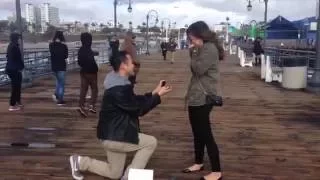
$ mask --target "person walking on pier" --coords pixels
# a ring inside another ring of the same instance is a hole
[[[51,68],[53,72],[56,79],[56,86],[54,95],[52,95],[53,100],[60,106],[65,104],[64,98],[65,84],[66,64],[66,60],[68,57],[68,48],[66,44],[63,42],[65,42],[65,38],[62,31],[56,31],[55,35],[52,42],[49,45],[51,65]]]
[[[137,53],[135,41],[136,36],[130,31],[128,32],[127,32],[126,36],[121,48],[122,51],[125,51],[130,54],[132,58],[135,65],[134,74],[135,75],[130,76],[129,79],[130,80],[132,84],[136,84],[136,77],[140,69],[141,64],[137,56]]]
[[[172,65],[175,61],[175,54],[177,46],[177,44],[174,39],[175,38],[171,38],[169,42],[168,43],[168,49],[171,53],[171,63]]]
[[[111,49],[111,56],[109,57],[110,61],[110,65],[112,66],[114,57],[116,57],[118,55],[119,51],[120,44],[118,39],[116,35],[114,35],[111,39],[109,43],[109,45]]]
[[[84,178],[80,171],[88,171],[109,178],[127,180],[129,171],[131,169],[144,169],[157,146],[157,139],[152,136],[140,133],[139,130],[139,116],[143,116],[153,109],[162,102],[160,98],[171,91],[171,87],[164,85],[162,80],[159,84],[153,91],[144,95],[135,95],[133,86],[129,80],[130,76],[134,75],[134,62],[130,54],[124,51],[121,51],[113,68],[114,70],[107,75],[106,85],[106,89],[104,93],[97,130],[97,135],[107,156],[108,162],[106,162],[90,158],[85,156],[73,155],[69,157],[73,178],[77,180],[81,180]],[[123,174],[123,172],[127,155],[129,152],[136,152],[132,161]]]
[[[97,82],[98,72],[98,67],[94,57],[98,55],[98,52],[94,52],[91,48],[92,42],[92,35],[89,33],[82,33],[81,36],[81,41],[82,45],[78,53],[78,63],[81,68],[80,72],[81,84],[80,93],[79,106],[78,110],[81,114],[82,116],[86,117],[88,116],[87,111],[87,109],[85,105],[86,96],[88,91],[89,85],[91,89],[91,98],[89,108],[89,112],[94,113],[96,113],[96,102],[98,94],[98,86]]]
[[[168,48],[167,47],[167,42],[163,41],[160,46],[161,48],[163,58],[164,62],[166,60]]]
[[[17,33],[12,33],[10,36],[10,42],[7,49],[7,56],[6,54],[7,59],[7,63],[5,69],[6,73],[9,77],[11,81],[11,95],[9,105],[10,103],[9,111],[17,111],[21,110],[22,105],[21,100],[21,92],[22,76],[22,72],[21,72],[24,68],[24,64],[18,41],[19,41],[20,35]]]
[[[261,65],[261,54],[265,53],[264,52],[264,51],[261,45],[261,40],[259,36],[258,38],[256,38],[253,44],[254,44],[253,51],[253,52],[255,55],[255,66]]]
[[[204,155],[204,149],[206,146],[211,165],[211,173],[200,179],[207,180],[218,180],[222,179],[218,147],[212,135],[210,123],[210,113],[214,106],[206,100],[206,94],[215,95],[217,94],[217,86],[219,74],[218,66],[219,60],[223,60],[223,48],[221,48],[215,33],[211,31],[206,23],[201,20],[190,25],[187,31],[188,38],[191,42],[190,46],[191,66],[192,75],[187,94],[186,95],[186,102],[188,106],[189,119],[191,124],[192,130],[194,137],[194,141],[195,161],[193,165],[183,170],[184,173],[198,172],[204,169],[203,161]]]

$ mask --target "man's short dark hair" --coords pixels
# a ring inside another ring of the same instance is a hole
[[[117,54],[112,57],[110,63],[113,68],[114,71],[118,72],[120,68],[121,63],[125,63],[127,60],[127,55],[129,55],[129,53],[125,51],[119,51]]]

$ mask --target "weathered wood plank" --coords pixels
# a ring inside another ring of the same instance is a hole
[[[221,86],[226,105],[221,108],[215,108],[211,115],[213,132],[220,148],[224,177],[228,180],[299,180],[303,179],[318,180],[320,175],[320,97],[308,93],[297,91],[287,91],[273,85],[260,81],[255,69],[242,68],[238,67],[236,58],[232,56],[226,61],[221,63]],[[52,77],[47,77],[37,80],[32,88],[23,90],[23,100],[26,106],[23,112],[11,113],[7,111],[9,93],[7,87],[0,88],[0,111],[1,115],[0,124],[0,179],[16,180],[21,179],[49,179],[56,180],[71,179],[68,156],[74,153],[91,156],[102,160],[106,159],[96,136],[97,114],[84,119],[76,112],[75,108],[78,103],[80,80],[78,71],[67,75],[66,95],[67,107],[57,107],[51,100],[55,82]],[[159,141],[159,145],[147,168],[155,170],[156,180],[167,180],[174,177],[178,180],[192,180],[197,179],[209,171],[210,167],[206,159],[206,172],[190,175],[181,174],[180,170],[193,163],[193,139],[187,113],[184,108],[184,97],[188,84],[190,76],[188,64],[188,52],[178,52],[176,64],[162,61],[160,55],[142,56],[142,67],[138,77],[137,92],[151,91],[160,79],[165,79],[174,87],[173,92],[163,99],[163,103],[156,109],[141,119],[141,127],[143,132],[156,136]],[[57,147],[48,149],[30,148],[6,147],[1,144],[12,142],[32,142],[53,143]],[[102,84],[106,73],[111,69],[105,65],[99,73],[99,107],[103,92]],[[106,179],[90,173],[85,173],[86,179],[97,180]],[[39,131],[27,130],[32,127],[43,128],[56,128],[51,131]]]

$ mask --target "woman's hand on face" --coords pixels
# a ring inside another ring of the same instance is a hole
[[[189,46],[190,49],[195,47],[195,45],[191,43]]]

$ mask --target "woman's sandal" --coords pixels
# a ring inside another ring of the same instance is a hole
[[[181,171],[184,173],[194,173],[199,172],[204,170],[204,166],[203,166],[198,170],[193,170],[193,171],[188,168],[187,168]]]
[[[199,179],[201,180],[207,180],[203,177],[201,178]],[[223,180],[222,176],[217,180]]]

